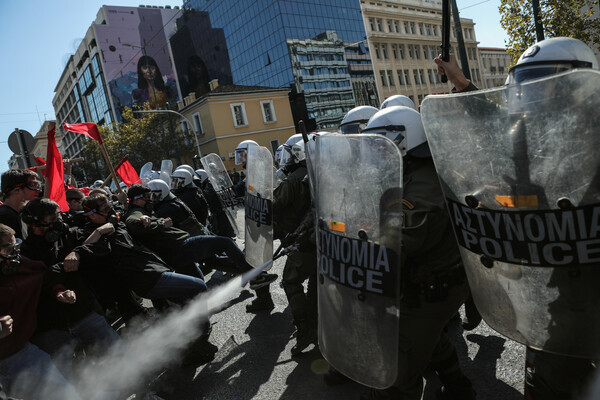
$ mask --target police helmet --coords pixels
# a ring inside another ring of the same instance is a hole
[[[235,151],[235,163],[236,165],[245,164],[247,159],[247,151],[249,147],[254,146],[258,146],[258,143],[252,140],[245,140],[241,142],[240,142],[236,148]]]
[[[381,103],[380,109],[383,109],[387,107],[394,106],[405,106],[416,110],[416,107],[413,101],[408,97],[404,95],[394,95],[389,97]]]
[[[185,169],[176,169],[171,176],[171,189],[175,190],[189,185],[193,183],[193,179],[191,174]]]
[[[302,139],[291,145],[285,144],[281,155],[281,167],[288,167],[299,163],[305,159],[305,145]]]
[[[193,176],[194,174],[194,170],[191,166],[186,164],[181,164],[183,165],[178,166],[175,170],[183,169],[187,171]]]
[[[196,178],[196,177],[203,183],[208,179],[208,175],[206,171],[203,169],[198,169],[195,171],[195,175],[194,178]]]
[[[297,142],[298,140],[302,139],[302,134],[300,133],[298,133],[291,136],[286,140],[285,144],[290,146]]]
[[[583,42],[577,39],[565,37],[556,37],[541,41],[530,47],[522,54],[516,64],[510,69],[506,83],[511,84],[521,83],[526,81],[543,78],[543,77],[577,68],[589,68],[598,69],[598,62],[592,50]]]
[[[390,106],[378,112],[370,119],[363,133],[381,134],[391,139],[398,145],[403,157],[407,155],[419,158],[431,157],[420,114],[415,110],[405,106]]]
[[[377,108],[370,106],[359,106],[350,110],[345,116],[341,122],[340,127],[340,132],[343,134],[357,134],[361,132],[364,128],[371,117],[378,111]]]
[[[152,191],[152,195],[153,201],[158,202],[162,201],[169,196],[170,192],[169,187],[166,182],[160,179],[153,179],[146,184]]]

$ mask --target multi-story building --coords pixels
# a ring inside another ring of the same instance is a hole
[[[368,50],[367,41],[364,40],[360,42],[350,43],[344,43],[346,60],[348,65],[348,71],[350,74],[354,95],[356,102],[356,106],[368,105],[379,108],[380,104],[380,100],[377,94],[376,82],[370,55]]]
[[[287,39],[296,89],[300,93],[304,93],[309,116],[315,119],[317,125],[320,129],[337,128],[344,114],[355,106],[355,102],[350,75],[348,71],[348,64],[345,58],[345,51],[343,42],[339,40],[335,31],[327,31],[313,39],[304,40],[296,39]]]
[[[295,78],[293,65],[290,61],[294,55],[290,55],[290,50],[298,46],[289,46],[288,41],[306,41],[313,40],[326,31],[336,31],[339,40],[349,44],[365,41],[365,30],[358,1],[338,0],[315,0],[263,2],[231,0],[186,0],[183,7],[209,12],[212,27],[224,29],[230,59],[233,83],[243,85],[260,85],[272,87],[286,87],[295,86],[297,90],[304,90]],[[330,115],[331,109],[327,102],[307,104],[315,115],[322,113],[329,115],[323,122],[328,128],[342,119],[348,109],[356,105],[348,103]],[[307,97],[314,97],[312,93],[299,92]],[[346,65],[334,68],[347,68]],[[319,108],[322,103],[324,108]]]
[[[163,108],[170,102],[173,107],[181,95],[173,62],[172,51],[168,40],[176,31],[176,18],[181,16],[182,11],[177,8],[103,6],[99,11],[94,22],[88,29],[76,51],[69,59],[55,89],[53,104],[57,118],[57,125],[63,136],[62,150],[65,157],[73,158],[79,155],[85,144],[86,137],[76,133],[66,132],[62,129],[63,123],[94,122],[101,125],[120,120],[123,107],[149,102],[156,108]],[[143,73],[144,69],[148,70],[152,77]]]
[[[382,101],[392,95],[399,94],[408,95],[418,107],[427,94],[445,93],[449,92],[449,84],[443,84],[437,74],[437,69],[433,60],[440,52],[442,29],[442,11],[441,0],[360,0],[373,67],[377,81],[378,96]],[[481,86],[481,73],[473,20],[461,18],[464,41],[472,80],[476,85]],[[457,44],[456,33],[451,28],[451,46],[456,54]]]
[[[196,147],[196,135],[202,156],[213,152],[220,156],[228,170],[241,169],[234,162],[235,149],[242,140],[254,140],[260,145],[268,148],[273,152],[291,136],[296,133],[288,96],[290,89],[253,86],[231,85],[219,85],[213,80],[211,91],[198,99],[192,94],[179,103],[179,111],[186,119],[181,121],[186,140],[185,147]],[[194,125],[192,130],[189,126],[187,120]]]
[[[482,71],[482,78],[485,88],[491,88],[504,85],[508,74],[508,70],[512,62],[512,57],[505,49],[501,48],[479,47],[479,53],[481,61]]]

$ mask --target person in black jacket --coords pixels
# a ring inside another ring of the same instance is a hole
[[[196,186],[193,181],[193,175],[195,174],[191,167],[183,165],[179,167],[172,173],[171,190],[174,195],[178,197],[182,202],[186,204],[193,213],[197,220],[202,224],[205,225],[208,217],[208,205],[201,191]]]
[[[62,263],[77,243],[76,232],[70,231],[61,219],[57,203],[49,199],[39,198],[31,201],[21,209],[21,217],[28,227],[29,235],[22,245],[21,250],[22,254],[34,260],[41,261],[47,266],[37,310],[38,324],[36,332],[31,341],[51,356],[63,374],[68,378],[72,377],[71,365],[76,347],[81,346],[86,350],[86,356],[101,355],[108,347],[120,344],[121,340],[119,336],[100,314],[96,312],[98,308],[95,298],[79,273],[64,274]]]
[[[205,282],[200,278],[176,273],[156,254],[136,241],[127,230],[124,223],[119,221],[111,204],[106,196],[99,194],[85,198],[83,206],[90,222],[86,227],[85,233],[88,237],[82,246],[75,247],[76,261],[86,268],[94,268],[104,271],[123,283],[140,296],[146,298],[154,300],[169,300],[178,304],[183,305],[207,289]],[[183,363],[207,362],[212,359],[218,348],[207,341],[211,327],[207,316],[201,328],[202,335],[193,343],[193,350]],[[79,265],[65,266],[65,270],[73,271],[77,269]],[[113,228],[109,230],[105,229],[107,221],[111,223]],[[91,244],[94,240],[98,241]]]

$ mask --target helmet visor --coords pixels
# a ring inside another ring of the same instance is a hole
[[[183,187],[185,183],[185,179],[181,177],[172,177],[171,184],[171,189],[175,189],[173,190],[179,189]]]
[[[366,126],[368,124],[365,122],[356,122],[358,123],[353,123],[340,126],[340,132],[343,134],[357,134],[361,133]]]
[[[247,160],[247,149],[236,149],[235,152],[235,164],[238,165],[245,164]]]
[[[292,153],[292,150],[290,146],[284,146],[281,153],[280,160],[280,166],[288,166],[294,164],[294,157]]]
[[[533,80],[540,79],[547,76],[567,71],[572,69],[572,65],[568,63],[557,63],[555,64],[535,64],[527,65],[529,64],[515,66],[509,73],[508,84],[517,84]]]

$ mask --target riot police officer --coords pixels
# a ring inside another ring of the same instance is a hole
[[[580,276],[584,266],[577,266],[572,269],[566,267],[554,268],[548,287],[558,288],[559,298],[553,297],[552,302],[547,307],[550,314],[554,311],[555,315],[551,315],[550,325],[545,329],[535,326],[541,337],[549,336],[545,343],[538,344],[542,351],[529,354],[533,356],[533,367],[526,375],[526,393],[533,399],[572,399],[579,395],[584,384],[591,374],[594,368],[590,359],[569,356],[569,351],[576,347],[574,343],[560,343],[561,339],[566,341],[565,329],[576,331],[575,327],[570,326],[569,318],[577,318],[573,313],[573,308],[584,309],[586,303],[578,304],[586,286],[577,287],[572,276]],[[598,69],[598,62],[593,52],[585,43],[573,38],[559,37],[541,41],[527,49],[520,57],[516,65],[510,69],[507,83],[509,91],[513,86],[518,87],[520,92],[517,96],[508,99],[509,113],[518,124],[524,125],[529,110],[522,108],[523,105],[534,108],[533,104],[547,104],[545,97],[561,97],[567,94],[563,88],[558,94],[553,83],[546,85],[540,83],[534,86],[528,82],[556,74],[578,69]],[[439,73],[445,73],[458,91],[463,92],[476,89],[463,75],[454,58],[446,63],[439,58],[435,59]],[[527,305],[515,304],[516,307],[523,306],[522,313],[527,316]],[[544,306],[543,301],[534,298],[528,299]],[[546,154],[540,150],[536,157],[544,158]],[[538,209],[549,208],[547,204],[540,203]],[[567,310],[572,315],[568,317],[560,314]],[[528,90],[528,87],[544,88],[544,90]],[[546,346],[554,351],[543,351]],[[523,163],[514,167],[523,169]],[[522,141],[521,146],[526,145],[526,141]],[[523,82],[528,84],[519,87]],[[544,265],[549,268],[555,265]],[[578,292],[577,297],[572,294]],[[483,103],[478,99],[478,104]]]
[[[381,110],[371,118],[363,132],[385,135],[396,143],[403,156],[404,190],[402,202],[403,223],[402,228],[403,247],[401,252],[402,300],[400,310],[399,337],[400,347],[398,377],[395,385],[385,390],[373,390],[362,399],[383,399],[387,398],[420,399],[422,394],[422,378],[425,370],[429,364],[437,373],[443,385],[438,395],[442,398],[467,400],[476,398],[470,381],[462,374],[454,346],[444,332],[445,325],[456,313],[468,294],[468,288],[460,255],[436,171],[431,156],[419,113],[413,109],[402,106],[392,106]]]

